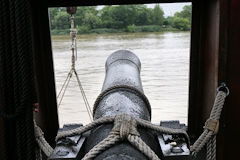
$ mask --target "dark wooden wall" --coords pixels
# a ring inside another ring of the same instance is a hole
[[[220,50],[219,54],[222,58],[219,64],[225,66],[225,68],[219,68],[219,78],[226,80],[231,92],[227,100],[222,118],[222,123],[219,136],[218,137],[218,150],[219,160],[227,160],[236,159],[237,156],[238,158],[240,140],[239,139],[240,123],[239,125],[240,119],[240,61],[239,63],[240,57],[240,0],[231,0],[227,2],[222,1],[221,16],[222,14],[221,20],[222,20],[220,33],[223,35],[219,38],[220,42]]]
[[[41,128],[47,141],[53,146],[55,145],[55,138],[59,126],[58,121],[58,115],[56,99],[55,86],[54,68],[53,63],[51,40],[50,29],[48,15],[48,8],[42,4],[38,4],[34,3],[33,6],[33,13],[34,19],[33,17],[34,31],[34,60],[36,76],[36,82],[38,98],[39,106],[39,113],[35,114],[35,118],[38,124]]]
[[[239,61],[240,57],[240,0],[211,0],[193,1],[192,37],[191,44],[191,58],[190,81],[189,110],[189,134],[195,138],[202,132],[202,127],[209,114],[212,104],[213,104],[216,92],[216,87],[222,82],[226,82],[231,92],[226,101],[220,122],[220,129],[217,138],[217,159],[220,160],[236,159],[238,151],[239,139],[239,134],[236,132],[240,130],[238,122],[240,119],[239,112],[240,114],[240,65]]]
[[[209,116],[210,111],[215,98],[216,90],[218,83],[218,68],[219,34],[219,21],[220,17],[219,10],[219,0],[209,0],[207,1],[197,1],[192,3],[193,7],[191,39],[190,64],[190,72],[189,109],[188,122],[189,128],[189,132],[194,138],[199,136],[203,129],[204,122]]]

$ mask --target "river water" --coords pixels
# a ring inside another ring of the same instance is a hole
[[[108,56],[116,50],[125,49],[129,50],[136,54],[139,57],[142,64],[141,77],[144,91],[150,102],[152,107],[152,123],[158,123],[162,120],[179,120],[183,123],[187,123],[188,99],[189,69],[189,56],[190,36],[190,32],[166,32],[164,33],[147,33],[125,34],[88,35],[78,35],[77,45],[78,51],[76,65],[76,69],[91,107],[93,106],[94,102],[101,90],[105,74],[105,62]],[[58,108],[60,126],[66,123],[81,123],[86,124],[90,122],[88,115],[76,78],[72,77],[61,104]],[[56,87],[56,93],[58,93],[71,68],[71,52],[70,48],[71,42],[70,36],[53,36],[52,41]]]

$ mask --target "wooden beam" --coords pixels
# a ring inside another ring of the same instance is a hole
[[[226,81],[228,86],[230,90],[230,94],[225,104],[221,121],[220,126],[219,134],[217,140],[218,143],[217,148],[217,152],[219,160],[235,159],[239,149],[239,134],[236,132],[240,130],[239,119],[240,107],[240,62],[239,64],[240,56],[240,29],[239,31],[240,25],[240,13],[239,15],[240,1],[238,0],[231,0],[227,1],[221,0],[221,24],[220,29],[221,33],[220,42],[220,47],[219,56],[221,56],[219,60],[219,79]]]
[[[192,2],[192,0],[133,0],[135,1],[124,0],[118,1],[120,0],[113,0],[103,1],[99,0],[89,1],[71,0],[48,0],[47,5],[49,7],[56,7],[73,6],[88,6],[105,5],[112,5],[129,4],[139,4],[156,3],[168,3],[185,2]]]
[[[52,52],[51,43],[50,29],[48,15],[48,8],[44,6],[37,6],[37,5],[33,7],[33,11],[34,37],[34,57],[36,77],[37,91],[38,95],[39,109],[40,113],[36,114],[36,119],[38,123],[42,129],[45,134],[44,135],[47,140],[51,145],[55,145],[55,138],[59,126],[58,121],[58,115],[56,99],[55,88],[55,82],[53,64]]]
[[[216,89],[218,84],[218,57],[219,35],[219,4],[218,0],[210,0],[208,1],[199,1],[193,2],[192,28],[190,58],[190,78],[189,101],[189,108],[188,121],[189,131],[190,135],[196,138],[201,134],[204,123],[209,116],[215,97],[216,93]]]

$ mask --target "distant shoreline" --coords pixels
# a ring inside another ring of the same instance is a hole
[[[87,31],[78,30],[78,34],[82,35],[97,34],[111,34],[122,33],[126,34],[133,33],[147,33],[160,32],[158,33],[165,32],[187,32],[188,30],[187,31],[181,30],[175,28],[169,27],[164,28],[156,25],[150,25],[148,26],[131,26],[130,28],[126,29],[118,29],[104,28],[100,28],[94,29]],[[63,30],[51,30],[51,34],[54,35],[69,35],[70,33],[70,29],[65,29]]]
[[[158,3],[153,8],[149,8],[145,5],[123,5],[109,6],[105,6],[100,10],[95,7],[77,7],[77,11],[74,15],[74,25],[78,32],[78,34],[90,34],[94,33],[96,34],[119,33],[155,32],[176,31],[187,31],[191,29],[191,19],[192,5],[185,5],[181,11],[176,13],[172,16],[164,17],[164,12]],[[51,35],[65,35],[69,34],[70,24],[70,19],[65,7],[59,7],[55,8],[50,8],[50,17]]]
[[[153,32],[127,32],[111,33],[99,33],[101,34],[95,33],[81,33],[81,34],[79,33],[76,35],[81,36],[90,36],[105,35],[116,35],[127,34],[125,35],[130,34],[152,34],[165,33],[169,32],[176,33],[187,32],[191,32],[189,31],[173,30],[174,31],[169,31]],[[66,34],[51,34],[52,37],[61,37],[70,36],[70,33]]]

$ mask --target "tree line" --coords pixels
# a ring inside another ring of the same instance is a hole
[[[130,32],[148,32],[171,31],[186,31],[190,30],[191,22],[191,5],[184,6],[182,12],[175,12],[174,16],[164,17],[164,12],[158,3],[154,8],[149,8],[145,5],[123,5],[109,6],[105,6],[101,9],[97,9],[97,7],[77,7],[77,14],[74,14],[75,25],[79,33],[107,33]],[[70,26],[70,16],[66,11],[66,7],[59,7],[57,8],[50,8],[50,22],[52,34],[68,34]]]

